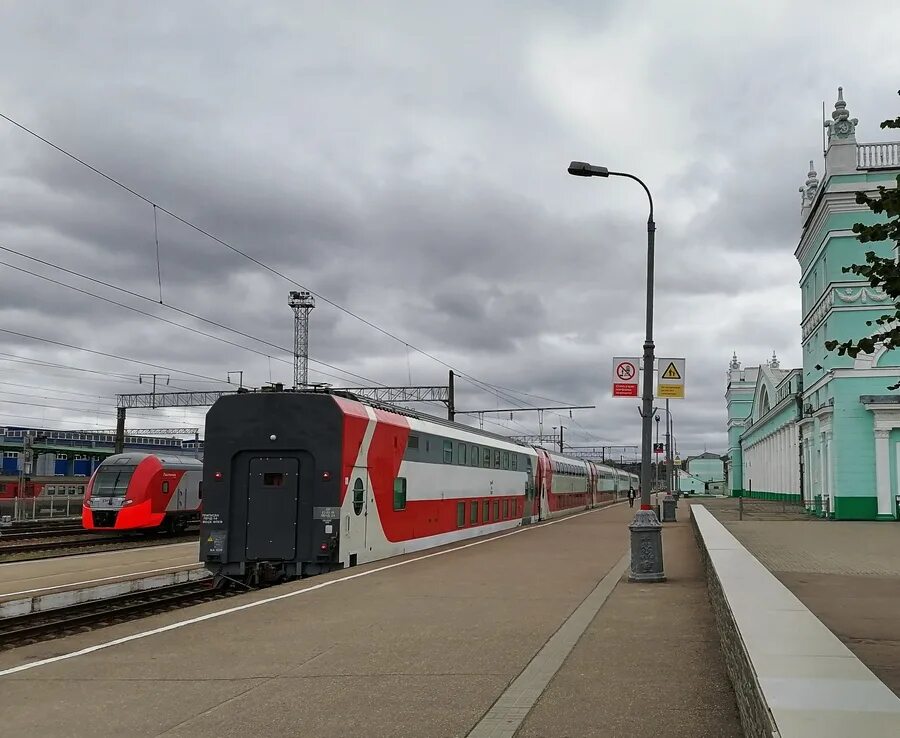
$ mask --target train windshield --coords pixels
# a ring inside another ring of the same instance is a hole
[[[134,471],[134,467],[121,467],[119,468],[101,469],[97,472],[92,489],[92,496],[99,497],[124,497],[126,493],[128,485]]]

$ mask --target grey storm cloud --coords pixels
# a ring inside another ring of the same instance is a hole
[[[394,335],[398,341],[320,299],[312,316],[310,377],[335,384],[444,382],[448,364],[461,371],[457,401],[464,410],[558,401],[597,408],[544,417],[544,429],[564,423],[573,443],[635,443],[640,433],[635,403],[609,397],[612,356],[639,354],[643,335],[646,200],[637,185],[621,180],[577,180],[565,175],[569,159],[587,159],[642,175],[654,191],[657,221],[657,353],[688,359],[688,399],[673,406],[682,452],[724,448],[724,370],[733,350],[748,364],[778,353],[784,366],[800,363],[798,270],[792,254],[800,233],[798,188],[820,148],[820,104],[842,83],[862,138],[877,138],[877,122],[895,112],[895,82],[881,63],[900,10],[871,3],[880,23],[854,28],[851,53],[832,51],[846,29],[844,6],[839,2],[645,3],[640,17],[623,4],[532,0],[518,3],[178,3],[155,4],[12,2],[0,9],[0,62],[17,73],[0,80],[0,109],[151,199],[291,278],[283,279],[158,211],[159,276],[153,208],[7,123],[0,120],[0,245],[46,261],[48,266],[2,251],[1,260],[256,350],[227,345],[1,265],[0,327],[146,363],[119,360],[0,333],[0,423],[108,426],[116,392],[145,390],[137,374],[165,371],[173,388],[221,387],[227,371],[240,369],[250,385],[290,379],[291,314],[285,302],[294,280]],[[135,424],[202,423],[202,409],[134,413]],[[492,430],[537,432],[535,413],[485,416]],[[268,342],[236,335],[158,305],[161,280],[164,301]],[[146,300],[60,273],[51,264],[76,270],[144,295]]]

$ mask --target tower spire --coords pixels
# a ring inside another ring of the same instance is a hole
[[[813,205],[820,184],[818,179],[813,160],[809,161],[809,169],[805,185],[799,188],[801,195],[801,212],[804,217]]]
[[[769,364],[773,369],[777,369],[780,367],[780,363],[777,357],[775,350],[773,350],[772,356],[770,362],[769,360]]]
[[[828,131],[826,157],[826,171],[829,176],[833,174],[843,174],[855,172],[857,167],[857,144],[855,132],[859,119],[851,118],[843,94],[843,87],[838,87],[838,95],[831,116],[831,120],[826,120],[824,124]]]
[[[740,363],[737,358],[736,352],[735,350],[731,361],[729,367],[732,370],[740,369]]]

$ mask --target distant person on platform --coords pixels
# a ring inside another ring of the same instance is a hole
[[[633,486],[629,486],[628,496],[629,506],[633,508],[634,503],[636,495]]]

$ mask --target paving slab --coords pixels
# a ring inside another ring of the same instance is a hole
[[[656,584],[630,583],[623,577],[524,722],[516,738],[671,737],[737,738],[743,735],[732,689],[726,673],[717,627],[709,605],[705,575],[700,554],[688,523],[689,507],[681,503],[677,511],[680,522],[663,525],[664,560],[667,582]]]
[[[25,669],[0,677],[0,714],[10,735],[73,736],[277,736],[318,734],[415,737],[464,736],[627,550],[627,525],[634,513],[624,504],[436,552],[406,556],[62,639],[0,653],[0,674],[13,667]],[[53,710],[46,709],[46,690],[53,689]]]

